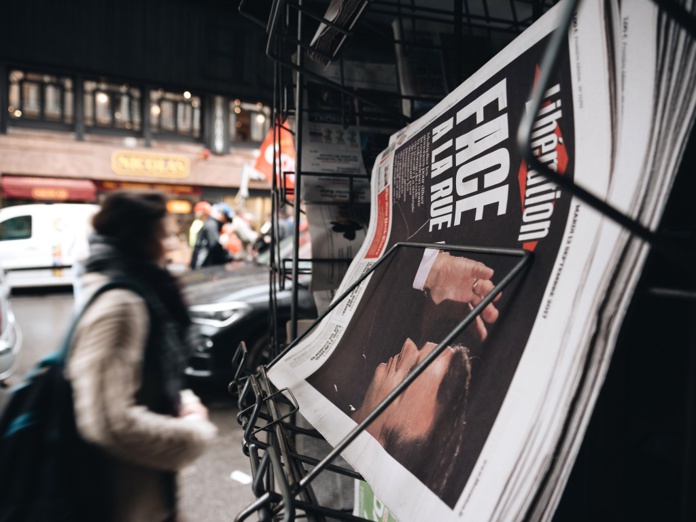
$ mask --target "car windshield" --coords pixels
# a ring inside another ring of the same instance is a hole
[[[294,245],[293,236],[287,236],[281,239],[276,252],[280,252],[280,256],[277,256],[277,263],[284,259],[293,259],[292,253]],[[312,256],[312,245],[307,229],[300,231],[300,259],[304,259],[309,260]],[[258,253],[254,259],[257,264],[267,266],[271,265],[271,249],[268,248],[262,252]],[[300,262],[300,264],[305,264],[309,262],[305,260],[305,263]]]
[[[307,230],[300,233],[299,259],[300,257],[299,267],[302,272],[307,273],[311,273],[311,261],[309,260],[312,256],[311,247],[311,242]],[[286,271],[290,269],[290,262],[293,258],[293,253],[294,245],[293,236],[288,236],[280,240],[278,247],[279,256],[276,256],[276,263],[280,266],[286,259],[285,266]],[[270,266],[271,248],[269,248],[256,255],[254,262],[261,266]]]

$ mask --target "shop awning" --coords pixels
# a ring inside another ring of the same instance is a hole
[[[90,180],[35,177],[2,176],[0,182],[3,198],[25,199],[45,201],[96,201],[96,188],[94,183]]]

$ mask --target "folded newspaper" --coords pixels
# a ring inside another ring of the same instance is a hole
[[[342,294],[396,242],[522,248],[534,253],[531,265],[342,453],[361,474],[391,513],[399,520],[491,520],[550,519],[562,493],[606,372],[621,323],[646,258],[647,246],[530,167],[514,141],[528,105],[544,51],[568,4],[561,2],[422,118],[392,136],[389,147],[377,158],[372,174],[370,222],[365,241],[337,291]],[[654,229],[660,220],[693,122],[695,101],[694,42],[649,0],[615,1],[584,0],[575,14],[534,124],[529,147],[543,164]],[[514,260],[493,254],[468,254],[436,248],[398,250],[332,311],[306,338],[269,369],[274,386],[292,389],[304,415],[332,445],[338,445],[510,270]]]

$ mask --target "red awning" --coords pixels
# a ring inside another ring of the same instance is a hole
[[[2,188],[2,194],[4,198],[26,199],[45,201],[96,201],[96,187],[92,181],[79,179],[61,179],[55,178],[33,177],[3,176],[0,180],[0,184]]]

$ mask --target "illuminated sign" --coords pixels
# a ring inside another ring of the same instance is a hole
[[[137,152],[123,151],[114,151],[111,157],[111,165],[112,171],[119,175],[151,177],[160,178],[187,178],[190,174],[190,162],[188,158],[184,156]]]
[[[53,188],[35,187],[31,189],[31,198],[39,200],[67,200],[69,196],[69,191],[65,189]]]
[[[185,200],[171,200],[167,202],[167,209],[169,213],[178,214],[187,214],[192,212],[192,206],[190,202]]]

